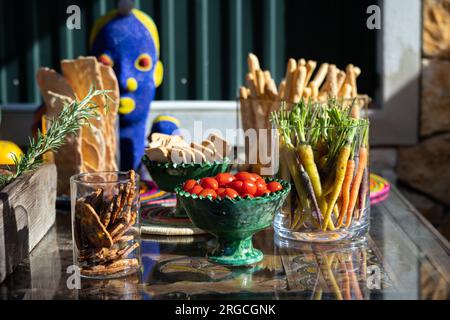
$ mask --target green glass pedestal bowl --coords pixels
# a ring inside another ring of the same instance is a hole
[[[198,180],[204,177],[209,177],[217,175],[218,173],[229,172],[231,168],[231,163],[229,159],[224,159],[222,162],[184,163],[179,164],[175,163],[163,163],[152,161],[145,155],[142,160],[149,172],[152,178],[161,190],[168,192],[175,192],[175,187],[190,179]],[[179,201],[177,201],[177,206],[173,216],[180,217],[186,217],[187,215],[183,208],[179,206]]]
[[[235,199],[226,198],[224,199],[213,199],[210,197],[200,197],[184,191],[180,185],[175,190],[178,200],[184,208],[195,226],[214,235],[217,239],[216,245],[212,251],[208,253],[208,260],[215,263],[232,266],[241,266],[254,264],[262,260],[263,256],[261,251],[253,248],[252,239],[253,234],[272,225],[275,213],[278,213],[290,190],[290,186],[287,182],[280,180],[274,180],[282,183],[283,189],[274,193],[262,197],[250,198],[249,197],[243,198],[239,197]],[[266,179],[270,182],[274,179]]]

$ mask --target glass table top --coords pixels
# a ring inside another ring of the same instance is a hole
[[[72,264],[72,242],[70,228],[70,213],[58,211],[56,224],[34,250],[0,286],[0,299],[318,299],[448,299],[450,295],[450,244],[413,208],[394,186],[387,200],[372,206],[370,234],[359,242],[334,245],[314,244],[290,242],[277,238],[271,228],[254,235],[254,246],[264,252],[264,260],[256,265],[244,268],[228,267],[212,264],[205,259],[206,251],[214,239],[209,235],[180,237],[142,236],[142,272],[137,275],[111,280],[81,280],[81,289],[69,289],[67,267]]]

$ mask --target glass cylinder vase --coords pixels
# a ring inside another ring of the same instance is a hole
[[[110,172],[84,173],[72,176],[70,180],[71,194],[71,203],[74,265],[78,266],[81,277],[100,279],[116,278],[136,273],[139,269],[141,264],[140,260],[139,197],[139,176],[132,171],[127,172]]]
[[[293,117],[287,112],[288,121],[279,121],[276,127],[279,138],[280,158],[279,177],[290,182],[292,187],[291,192],[281,211],[276,217],[274,223],[275,230],[280,237],[295,240],[317,242],[325,242],[347,240],[354,240],[360,238],[368,232],[369,224],[369,178],[368,159],[369,155],[368,136],[369,125],[367,120],[343,121],[342,125],[332,126],[327,125],[327,117],[338,117],[341,113],[325,110],[323,125],[308,127],[302,126],[302,116],[297,109],[300,124],[291,127]]]

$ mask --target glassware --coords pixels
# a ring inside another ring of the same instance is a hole
[[[291,272],[295,273],[296,277],[292,277],[290,285],[299,288],[313,300],[337,299],[338,300],[362,300],[370,298],[370,290],[368,286],[370,273],[368,271],[376,269],[379,270],[379,274],[380,286],[386,282],[386,275],[378,258],[370,247],[368,241],[364,238],[358,241],[338,244],[316,243],[308,243],[289,240],[275,236],[274,241],[276,245],[275,250],[275,255],[282,255],[287,269]]]
[[[369,178],[368,159],[369,155],[368,136],[369,124],[367,120],[355,119],[346,116],[351,113],[344,104],[305,105],[296,109],[285,110],[277,115],[283,117],[274,121],[279,137],[280,158],[278,174],[280,178],[291,182],[292,189],[281,211],[275,218],[274,227],[279,236],[294,240],[318,242],[325,242],[357,239],[367,233],[369,226]],[[312,127],[306,127],[309,117],[322,118]]]
[[[271,113],[279,110],[282,102],[290,110],[297,103],[289,101],[281,101],[277,99],[246,98],[248,99],[239,98],[237,103],[239,111],[235,114],[239,115],[237,121],[238,127],[244,131],[243,146],[243,169],[265,175],[271,175],[269,172],[278,164],[274,162],[277,153],[275,149],[277,147],[273,142],[273,136],[271,120]],[[366,95],[359,95],[355,98],[349,98],[345,99],[341,98],[337,99],[342,108],[349,110],[352,107],[350,111],[355,118],[368,119],[368,108],[371,101],[370,97]],[[320,105],[326,104],[326,101],[315,101],[312,103]]]
[[[140,208],[139,193],[139,176],[132,171],[127,172],[111,172],[83,173],[72,176],[70,180],[71,194],[71,207],[74,265],[78,266],[82,277],[100,279],[116,278],[136,273],[140,268],[140,237],[139,212]]]

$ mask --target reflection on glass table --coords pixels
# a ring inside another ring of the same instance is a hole
[[[70,274],[66,273],[68,266],[72,264],[72,240],[70,230],[70,215],[64,211],[59,213],[56,225],[21,265],[0,286],[0,298],[5,299],[196,299],[204,298],[265,299],[448,299],[450,295],[450,245],[393,187],[388,200],[372,206],[370,232],[367,238],[359,242],[337,245],[294,243],[274,238],[272,228],[254,235],[254,246],[264,252],[265,259],[252,267],[228,267],[212,264],[206,260],[207,247],[212,245],[213,238],[207,235],[186,237],[142,237],[142,272],[138,275],[120,279],[106,280],[81,280],[81,290],[70,289]]]

